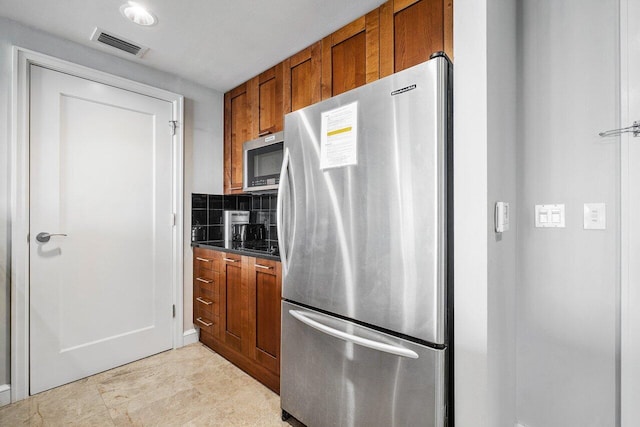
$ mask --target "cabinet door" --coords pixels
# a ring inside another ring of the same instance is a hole
[[[248,89],[251,99],[253,122],[249,140],[254,138],[283,130],[283,63],[280,63],[250,80]]]
[[[379,8],[354,21],[322,40],[322,98],[326,99],[379,79]]]
[[[382,77],[395,73],[425,61],[435,52],[444,50],[452,60],[452,41],[453,29],[452,24],[453,0],[391,0],[380,6],[380,50],[381,56],[380,73]]]
[[[247,284],[246,258],[233,254],[224,253],[221,264],[221,281],[220,294],[222,303],[220,309],[221,316],[222,335],[221,339],[226,345],[242,354],[244,347],[243,342],[248,340]]]
[[[250,258],[248,267],[249,273],[249,322],[252,328],[250,351],[253,359],[259,364],[276,374],[280,373],[281,295],[281,266],[279,262],[261,259]]]
[[[242,170],[242,158],[243,154],[242,147],[243,143],[251,139],[252,117],[250,110],[251,105],[249,101],[249,95],[247,91],[247,84],[245,83],[226,93],[224,99],[225,104],[224,115],[224,190],[225,194],[231,194],[242,193],[242,185],[243,181]]]
[[[321,99],[321,54],[322,56],[321,41],[316,43],[284,61],[284,112],[285,114],[302,108],[320,101]]]

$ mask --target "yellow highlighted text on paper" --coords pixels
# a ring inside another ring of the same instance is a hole
[[[352,130],[352,127],[347,127],[339,129],[338,129],[328,132],[327,131],[327,136],[331,136],[342,133],[349,132]]]

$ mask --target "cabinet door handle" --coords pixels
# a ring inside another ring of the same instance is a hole
[[[196,280],[204,283],[209,284],[213,282],[213,280],[208,280],[203,278],[197,277]]]
[[[228,188],[231,190],[240,190],[244,187],[240,186],[238,186],[234,187],[232,186]]]
[[[259,264],[254,264],[254,267],[258,268],[265,269],[269,270],[273,268],[273,267],[263,265]]]
[[[196,257],[196,260],[204,262],[212,262],[210,261],[212,260],[203,258],[199,257]]]
[[[212,301],[208,301],[201,298],[202,297],[197,297],[196,300],[206,305],[210,305],[214,303]]]
[[[198,322],[202,324],[207,327],[209,327],[213,325],[213,323],[211,322],[207,322],[203,321],[201,317],[199,317],[195,320]]]
[[[227,258],[223,258],[223,260],[229,262],[234,262],[232,263],[238,262],[238,260]]]

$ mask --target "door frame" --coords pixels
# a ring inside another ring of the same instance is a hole
[[[173,230],[172,266],[173,301],[175,305],[175,314],[172,328],[173,348],[183,347],[183,237],[184,221],[183,217],[184,197],[183,190],[184,172],[183,168],[184,144],[184,99],[181,95],[66,61],[13,45],[11,125],[11,272],[11,402],[29,397],[29,245],[28,241],[29,225],[29,170],[30,166],[29,151],[29,92],[30,66],[35,65],[166,101],[172,104],[172,119],[178,123],[173,140],[173,159],[172,194],[175,223]]]
[[[630,375],[625,375],[629,365],[637,363],[632,357],[640,345],[637,341],[634,343],[629,331],[634,320],[634,307],[629,305],[632,284],[630,278],[630,245],[634,237],[628,233],[632,219],[630,215],[631,196],[630,191],[631,186],[630,177],[630,146],[631,142],[629,133],[621,133],[620,138],[620,164],[621,168],[620,179],[621,190],[620,237],[620,269],[619,328],[617,377],[618,387],[618,421],[622,426],[633,425],[639,413],[635,408],[637,402],[633,402],[633,396],[631,392],[637,379]],[[629,73],[630,26],[629,19],[629,5],[627,0],[620,0],[620,127],[629,126],[634,119],[630,115],[630,102],[629,95],[631,88],[631,83]]]

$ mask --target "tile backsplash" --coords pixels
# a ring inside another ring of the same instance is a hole
[[[220,241],[224,240],[223,231],[223,210],[245,210],[250,211],[250,222],[264,224],[267,242],[269,246],[277,246],[276,212],[277,198],[276,194],[264,195],[210,195],[193,193],[192,198],[191,241]]]

